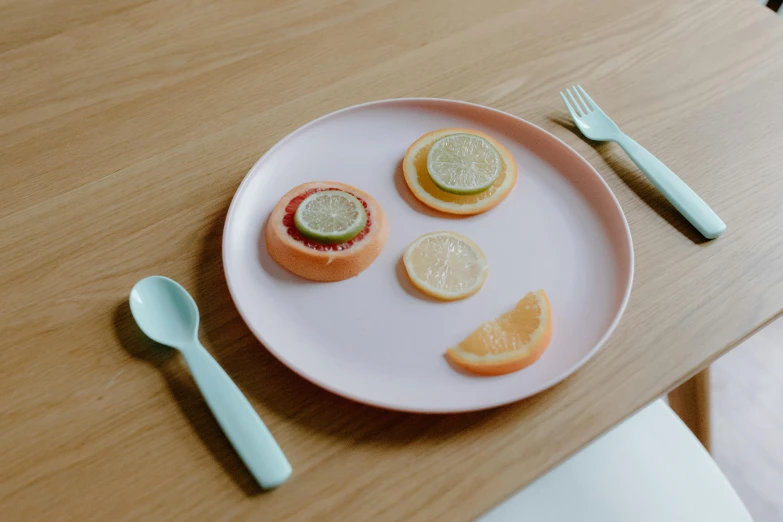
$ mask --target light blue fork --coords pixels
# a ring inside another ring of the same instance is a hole
[[[573,120],[585,137],[597,141],[613,141],[620,145],[626,153],[646,176],[647,178],[702,235],[709,239],[717,238],[725,231],[726,225],[714,211],[684,182],[652,154],[632,139],[620,131],[617,125],[602,111],[581,86],[577,85],[573,90],[567,88],[568,99],[562,91],[560,94]]]

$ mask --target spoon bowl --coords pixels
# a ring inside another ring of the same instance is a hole
[[[134,285],[130,295],[130,306],[133,317],[143,333],[156,342],[181,350],[185,349],[196,341],[199,324],[199,313],[196,303],[189,293],[178,283],[168,278],[160,276],[152,276],[143,279]]]

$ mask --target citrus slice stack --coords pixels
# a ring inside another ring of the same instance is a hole
[[[488,267],[486,258],[478,245],[466,237],[450,232],[436,232],[422,235],[408,247],[403,256],[404,266],[413,284],[424,293],[441,300],[451,301],[466,298],[476,293],[486,281]]]
[[[335,182],[310,182],[296,187],[283,196],[272,211],[265,227],[265,237],[267,249],[272,259],[290,272],[313,281],[337,281],[356,276],[373,262],[383,248],[388,237],[389,227],[383,210],[374,198],[365,192],[346,184]]]
[[[448,359],[458,366],[473,373],[488,375],[499,375],[517,371],[535,362],[542,354],[549,344],[552,333],[552,323],[548,298],[543,289],[528,294],[518,302],[514,309],[493,320],[484,323],[459,344],[446,352]]]
[[[470,215],[482,213],[499,204],[512,190],[517,180],[517,167],[511,154],[499,143],[491,137],[479,131],[456,128],[448,128],[429,133],[421,137],[410,146],[403,159],[403,171],[406,183],[416,198],[429,207],[449,214]]]

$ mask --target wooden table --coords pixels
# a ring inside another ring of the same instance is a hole
[[[271,520],[465,520],[477,516],[738,343],[783,311],[783,60],[783,22],[751,0],[457,1],[374,0],[365,2],[118,0],[1,0],[0,9],[1,85],[0,262],[0,511],[2,520],[236,519]],[[221,231],[231,196],[255,159],[290,131],[322,114],[359,102],[401,96],[449,97],[489,105],[521,116],[564,139],[600,170],[626,211],[635,243],[636,281],[628,310],[615,335],[598,356],[560,386],[512,406],[467,415],[421,416],[383,411],[338,398],[292,374],[263,349],[240,320],[227,291],[221,265]],[[265,419],[296,469],[290,482],[272,493],[261,493],[219,431],[180,359],[145,342],[131,320],[126,297],[134,281],[157,272],[178,279],[195,295],[203,314],[202,338]],[[711,204],[728,224],[726,236],[707,244],[650,186],[616,146],[585,143],[568,122],[557,91],[578,80],[627,132],[653,151]]]

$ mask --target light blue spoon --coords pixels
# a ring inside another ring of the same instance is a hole
[[[198,339],[199,313],[195,301],[183,287],[171,279],[160,276],[153,276],[141,280],[133,288],[130,295],[130,306],[133,317],[143,332],[154,341],[175,348],[182,353],[203,396],[229,440],[261,487],[267,489],[277,487],[286,481],[292,472],[291,466],[277,443],[252,406],[231,379],[200,343]]]

